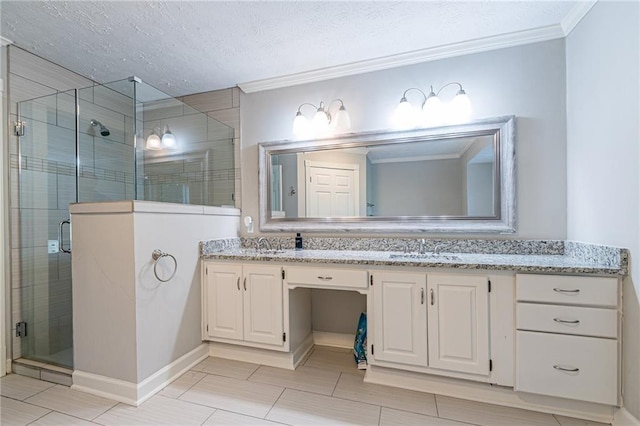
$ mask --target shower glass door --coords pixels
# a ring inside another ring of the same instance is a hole
[[[19,236],[13,238],[14,246],[18,251],[20,282],[21,345],[22,357],[71,368],[73,364],[71,264],[70,249],[70,239],[69,226],[65,223],[60,236],[61,223],[69,218],[68,204],[76,201],[77,194],[76,129],[76,91],[69,91],[18,103],[19,120],[24,123],[24,135],[18,138],[18,151],[17,162],[19,185]]]

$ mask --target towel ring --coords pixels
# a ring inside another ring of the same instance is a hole
[[[164,283],[170,281],[175,275],[177,271],[177,267],[178,267],[176,258],[172,255],[156,248],[152,253],[152,257],[154,261],[154,269],[153,267],[154,274],[157,280]],[[174,270],[168,279],[161,279],[157,273],[157,269],[158,263],[163,257],[169,257],[173,259],[174,265]]]

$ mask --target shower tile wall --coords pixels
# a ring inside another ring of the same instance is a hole
[[[217,185],[221,185],[218,190],[219,193],[228,193],[232,184],[235,201],[220,200],[224,202],[216,203],[212,203],[215,205],[233,205],[241,209],[240,162],[241,131],[240,122],[240,89],[236,87],[232,88],[190,95],[178,98],[178,99],[202,112],[234,129],[233,150],[234,165],[233,176],[233,182],[228,181],[224,182],[220,181]],[[222,168],[227,167],[228,158],[220,157],[213,160],[217,163],[214,167]],[[215,131],[210,131],[209,137],[212,141],[220,137],[215,135]],[[221,165],[219,167],[217,161],[220,161]]]
[[[12,336],[15,336],[15,323],[23,320],[22,308],[34,303],[36,324],[32,324],[31,335],[40,334],[38,344],[54,349],[56,345],[61,348],[71,344],[72,336],[68,333],[55,331],[68,329],[72,313],[60,311],[70,297],[69,256],[62,253],[48,254],[46,244],[48,239],[58,239],[53,226],[68,217],[67,204],[75,200],[72,151],[66,148],[54,149],[60,144],[52,144],[54,151],[48,161],[31,161],[23,171],[21,178],[23,187],[37,196],[20,200],[18,166],[18,139],[9,127],[9,147],[11,246],[11,274]],[[134,193],[132,168],[133,160],[133,110],[130,99],[99,85],[77,92],[81,100],[80,143],[81,176],[80,183],[80,201],[86,201],[87,190],[94,190],[98,193],[92,199],[132,199]],[[53,138],[61,143],[69,139],[73,141],[73,97],[64,91],[92,86],[95,82],[14,46],[6,48],[9,124],[17,120],[17,102],[58,93],[39,103],[33,103],[31,114],[37,120],[31,120],[27,131]],[[214,185],[222,185],[224,180],[210,185],[214,205],[234,204],[233,200],[216,200],[215,193],[234,193],[237,207],[240,199],[239,162],[240,154],[239,89],[234,88],[183,97],[182,101],[202,110],[235,129],[234,149],[235,167],[230,171],[222,189]],[[154,112],[146,111],[144,116],[147,121],[188,116],[197,112],[188,107],[180,106]],[[204,118],[199,124],[192,122],[193,130],[201,134],[206,128],[206,140],[217,140],[216,126]],[[88,121],[97,117],[112,133],[99,144]],[[12,358],[22,357],[20,338],[14,337]],[[44,325],[46,318],[54,327],[41,333],[38,328]],[[19,208],[23,209],[23,219],[31,224],[21,229]],[[224,159],[220,157],[214,160],[213,170]],[[37,149],[33,152],[25,151],[25,155],[38,154]],[[189,172],[192,165],[186,164],[184,169]],[[46,104],[55,100],[55,106]]]
[[[60,93],[71,89],[92,86],[94,82],[11,45],[8,49],[8,87],[10,123],[17,120],[17,102],[49,95],[56,94],[30,103],[22,112],[31,144],[23,144],[23,173],[18,175],[18,140],[9,128],[11,251],[11,270],[12,336],[15,336],[15,323],[26,319],[23,309],[33,310],[29,331],[30,346],[37,352],[59,352],[72,345],[70,300],[71,294],[70,257],[63,253],[47,254],[47,240],[56,240],[56,224],[68,217],[68,204],[75,201],[75,122],[73,93]],[[130,99],[126,110],[126,98],[102,87],[97,86],[79,91],[82,118],[80,124],[81,179],[81,198],[89,190],[97,189],[97,196],[91,195],[92,199],[122,199],[128,193],[133,193],[133,174],[122,165],[128,160],[117,161],[130,152],[128,167],[132,170],[133,158],[131,138],[124,130],[132,127],[133,106]],[[88,120],[93,117],[91,113],[110,129],[112,135],[98,143]],[[14,337],[12,358],[22,357],[20,338]],[[43,154],[44,140],[48,140],[45,159]],[[24,194],[30,197],[20,197],[19,180]]]
[[[206,115],[188,105],[169,99],[145,104],[143,113],[145,137],[156,127],[162,132],[167,124],[177,140],[179,154],[171,155],[171,151],[145,151],[145,199],[173,202],[187,202],[193,204],[216,205],[237,205],[239,184],[238,164],[233,161],[239,157],[239,139],[232,139],[234,134],[239,135],[239,120],[224,123],[235,129],[232,131],[210,116],[218,111],[211,112],[210,109],[217,108],[221,111],[230,111],[229,115],[239,117],[239,104],[233,108],[233,92],[239,89],[227,89],[180,98],[184,102],[191,101],[193,107],[210,112]]]

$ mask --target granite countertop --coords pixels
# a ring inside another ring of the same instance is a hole
[[[265,251],[238,247],[230,247],[214,251],[202,252],[202,259],[280,262],[312,264],[340,264],[419,267],[460,269],[499,270],[523,272],[612,275],[622,276],[627,274],[626,264],[613,265],[595,258],[581,258],[564,254],[500,254],[452,253],[444,252],[439,255],[423,255],[416,253],[406,254],[400,251],[331,250],[294,250],[290,249]]]

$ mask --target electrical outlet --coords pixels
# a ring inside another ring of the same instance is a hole
[[[48,240],[48,253],[50,254],[54,254],[59,252],[59,244],[57,240]]]

